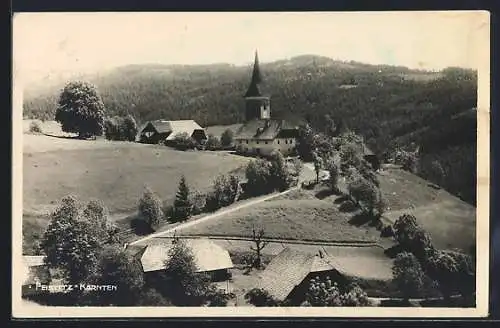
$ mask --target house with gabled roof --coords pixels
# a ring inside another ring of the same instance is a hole
[[[196,142],[200,144],[207,140],[207,135],[204,128],[203,128],[193,120],[156,120],[147,122],[140,131],[138,138],[140,142],[145,143],[157,144],[161,142],[168,144],[170,142],[174,141],[176,137],[181,134],[185,134],[190,137]]]
[[[256,51],[252,75],[249,87],[244,96],[245,100],[245,122],[235,134],[234,138],[237,149],[243,153],[258,155],[270,155],[274,150],[278,150],[285,155],[293,153],[297,144],[297,139],[299,135],[299,127],[288,120],[280,119],[273,119],[271,116],[271,109],[270,96],[263,93],[260,89],[262,79],[257,52]]]
[[[328,277],[333,281],[340,285],[344,285],[348,283],[348,279],[345,274],[341,265],[325,253],[312,254],[303,252],[290,248],[286,248],[277,255],[276,255],[259,277],[259,288],[266,290],[271,296],[280,301],[286,301],[291,305],[299,305],[304,301],[309,285],[310,280],[314,278],[318,278],[322,279]]]
[[[234,267],[228,251],[212,241],[205,238],[198,238],[194,239],[183,239],[186,245],[191,251],[193,255],[196,268],[196,272],[209,274],[213,280],[222,280],[229,275],[229,269]],[[140,250],[138,254],[144,273],[148,275],[154,274],[163,271],[166,267],[166,263],[170,257],[169,253],[174,245],[174,239],[164,238],[161,241],[147,245],[146,247]]]

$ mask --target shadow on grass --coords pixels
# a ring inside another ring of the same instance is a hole
[[[403,249],[399,244],[396,245],[391,247],[385,250],[384,249],[384,254],[390,258],[394,258],[400,253],[404,250]]]
[[[328,189],[323,189],[315,193],[315,197],[321,200],[326,198],[334,194],[332,190]]]
[[[136,235],[141,236],[148,235],[154,232],[154,231],[146,222],[136,215],[133,216],[126,219],[131,218],[130,221],[130,228],[133,229],[133,230]]]
[[[341,204],[347,201],[349,201],[349,199],[347,195],[342,195],[342,196],[335,199],[334,202],[336,204]]]
[[[347,201],[342,202],[339,207],[339,211],[346,213],[352,213],[358,210],[358,208],[356,204],[350,200],[345,200]]]

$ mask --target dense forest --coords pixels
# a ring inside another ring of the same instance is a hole
[[[271,96],[272,117],[305,120],[317,129],[323,129],[324,118],[327,113],[337,123],[342,124],[364,137],[369,146],[380,155],[397,146],[407,147],[420,146],[420,162],[439,161],[447,176],[444,187],[468,202],[475,203],[476,131],[477,75],[475,71],[458,68],[448,68],[438,72],[428,72],[399,67],[335,61],[325,57],[307,55],[260,65],[264,81],[264,91]],[[132,114],[140,124],[150,119],[194,119],[203,126],[242,123],[244,115],[244,103],[243,96],[250,80],[251,68],[224,64],[191,66],[173,65],[131,65],[114,69],[104,74],[85,77],[96,85],[103,99],[108,116]],[[53,119],[62,83],[40,93],[25,90],[24,116],[28,118]]]

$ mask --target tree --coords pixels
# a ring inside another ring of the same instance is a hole
[[[95,86],[87,82],[79,81],[75,81],[67,83],[61,93],[56,111],[55,120],[60,123],[64,132],[77,133],[80,138],[87,138],[91,136],[99,136],[103,134],[104,114],[105,108]]]
[[[362,164],[363,160],[362,154],[354,143],[348,143],[341,146],[340,153],[341,162],[340,167],[344,174],[349,167],[353,167],[359,170]]]
[[[416,257],[412,253],[404,252],[397,255],[392,268],[395,285],[398,287],[404,299],[408,304],[410,297],[418,295],[424,285],[424,280],[425,276],[420,263]]]
[[[299,155],[302,160],[308,162],[313,160],[313,152],[315,148],[314,143],[314,133],[312,127],[308,124],[299,126],[299,135],[298,140],[297,151]]]
[[[109,285],[116,286],[116,290],[109,291],[100,293],[90,292],[92,305],[136,306],[143,292],[144,282],[142,268],[140,262],[126,253],[122,250],[115,247],[111,247],[104,250],[100,255],[96,274],[88,283],[98,285]]]
[[[429,276],[437,282],[442,293],[448,301],[455,292],[459,293],[466,299],[470,299],[473,295],[475,291],[475,265],[472,260],[471,257],[459,251],[449,250],[437,250],[428,259],[426,263],[426,270]]]
[[[82,220],[80,216],[80,206],[75,196],[67,196],[62,199],[61,203],[51,215],[50,222],[45,232],[41,243],[41,247],[46,255],[45,261],[51,268],[57,268],[61,270],[66,281],[70,284],[74,284],[82,282],[94,272],[97,262],[97,255],[102,248],[102,242],[95,233],[95,229],[88,220]]]
[[[269,172],[270,176],[269,182],[271,183],[271,188],[274,190],[283,191],[289,188],[292,182],[291,175],[284,157],[280,151],[274,150],[271,155]]]
[[[443,185],[445,177],[445,172],[440,162],[436,160],[435,160],[431,162],[429,169],[428,175],[430,180],[435,183],[441,186]]]
[[[322,167],[322,158],[315,152],[313,152],[313,158],[314,168],[316,175],[316,183],[319,183],[319,177]]]
[[[175,221],[182,221],[188,219],[192,212],[192,204],[190,200],[190,190],[187,184],[186,178],[183,174],[179,182],[178,191],[177,191],[173,206],[173,213]]]
[[[249,303],[257,307],[270,307],[279,306],[280,302],[270,295],[269,292],[263,289],[257,288],[253,288],[246,293],[244,297]]]
[[[332,282],[329,276],[322,280],[317,277],[310,280],[308,289],[305,296],[305,305],[312,306],[367,306],[371,305],[366,293],[357,285],[353,284],[342,290],[336,282]]]
[[[250,247],[250,248],[256,255],[254,266],[254,267],[259,268],[258,269],[262,267],[262,250],[267,246],[268,242],[263,240],[265,233],[264,229],[262,228],[256,229],[255,225],[253,225],[252,228],[252,241],[255,245],[255,247]]]
[[[219,175],[215,180],[213,185],[213,189],[207,196],[206,207],[208,211],[213,211],[225,206],[228,206],[236,201],[241,191],[239,180],[238,176],[232,175],[227,176],[223,175]]]
[[[94,229],[96,234],[103,243],[117,241],[118,228],[108,220],[108,210],[101,201],[94,199],[89,201],[83,211],[83,217],[88,220],[90,224]]]
[[[205,145],[207,150],[216,150],[220,148],[221,144],[219,138],[218,138],[212,134],[209,134]]]
[[[332,161],[328,164],[329,177],[328,182],[330,188],[333,192],[337,192],[338,190],[338,181],[340,173],[339,170],[338,166]]]
[[[245,174],[247,181],[245,191],[248,195],[252,196],[256,196],[268,193],[273,191],[271,180],[270,165],[268,161],[257,159],[249,162],[246,167]]]
[[[430,237],[426,231],[419,226],[415,217],[409,214],[404,214],[398,218],[394,224],[394,228],[395,238],[403,250],[413,253],[421,262],[425,262],[435,251],[435,250]]]
[[[132,115],[128,114],[123,120],[124,139],[128,141],[135,141],[138,131],[138,127],[135,119]]]
[[[230,129],[226,129],[221,135],[220,141],[222,146],[224,147],[228,147],[232,145],[233,141],[234,134],[232,130]]]
[[[167,279],[163,287],[165,292],[175,305],[188,306],[199,306],[204,304],[207,300],[207,296],[214,291],[211,288],[208,276],[202,273],[196,273],[197,269],[191,249],[187,246],[183,240],[179,239],[169,251],[169,256],[165,263],[164,278]]]
[[[331,137],[335,137],[336,135],[337,129],[336,125],[334,121],[329,114],[326,114],[324,117],[324,121],[325,129],[324,133],[328,136]]]
[[[400,244],[403,249],[410,250],[411,248],[412,240],[415,233],[418,228],[419,227],[415,216],[408,214],[403,214],[395,221],[394,225],[395,240]]]
[[[379,208],[379,204],[382,202],[381,195],[380,191],[375,185],[368,181],[363,178],[359,178],[351,184],[349,184],[349,188],[350,194],[356,199],[357,203],[361,205],[363,212],[373,218],[377,218],[381,216],[381,213],[374,213]]]
[[[139,213],[142,218],[148,225],[151,229],[155,230],[164,216],[162,209],[162,203],[159,197],[146,185],[143,195],[140,199],[138,209]]]

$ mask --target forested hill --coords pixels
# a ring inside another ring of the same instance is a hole
[[[320,129],[325,114],[330,114],[336,122],[340,121],[363,136],[374,150],[381,154],[393,141],[427,143],[427,151],[431,153],[449,151],[450,147],[468,147],[475,142],[476,115],[460,115],[476,107],[477,72],[458,68],[449,68],[439,72],[428,72],[399,67],[371,65],[354,62],[340,62],[324,57],[307,55],[269,63],[261,63],[265,90],[271,97],[271,107],[273,118],[307,118],[315,127]],[[235,66],[226,64],[192,66],[172,65],[129,65],[85,78],[97,86],[105,104],[109,116],[132,113],[140,123],[152,119],[194,119],[203,126],[240,123],[244,116],[244,95],[251,76],[251,66]],[[59,90],[63,87],[63,83],[35,96],[31,91],[25,93],[24,117],[53,119]],[[427,141],[432,135],[432,142]]]

